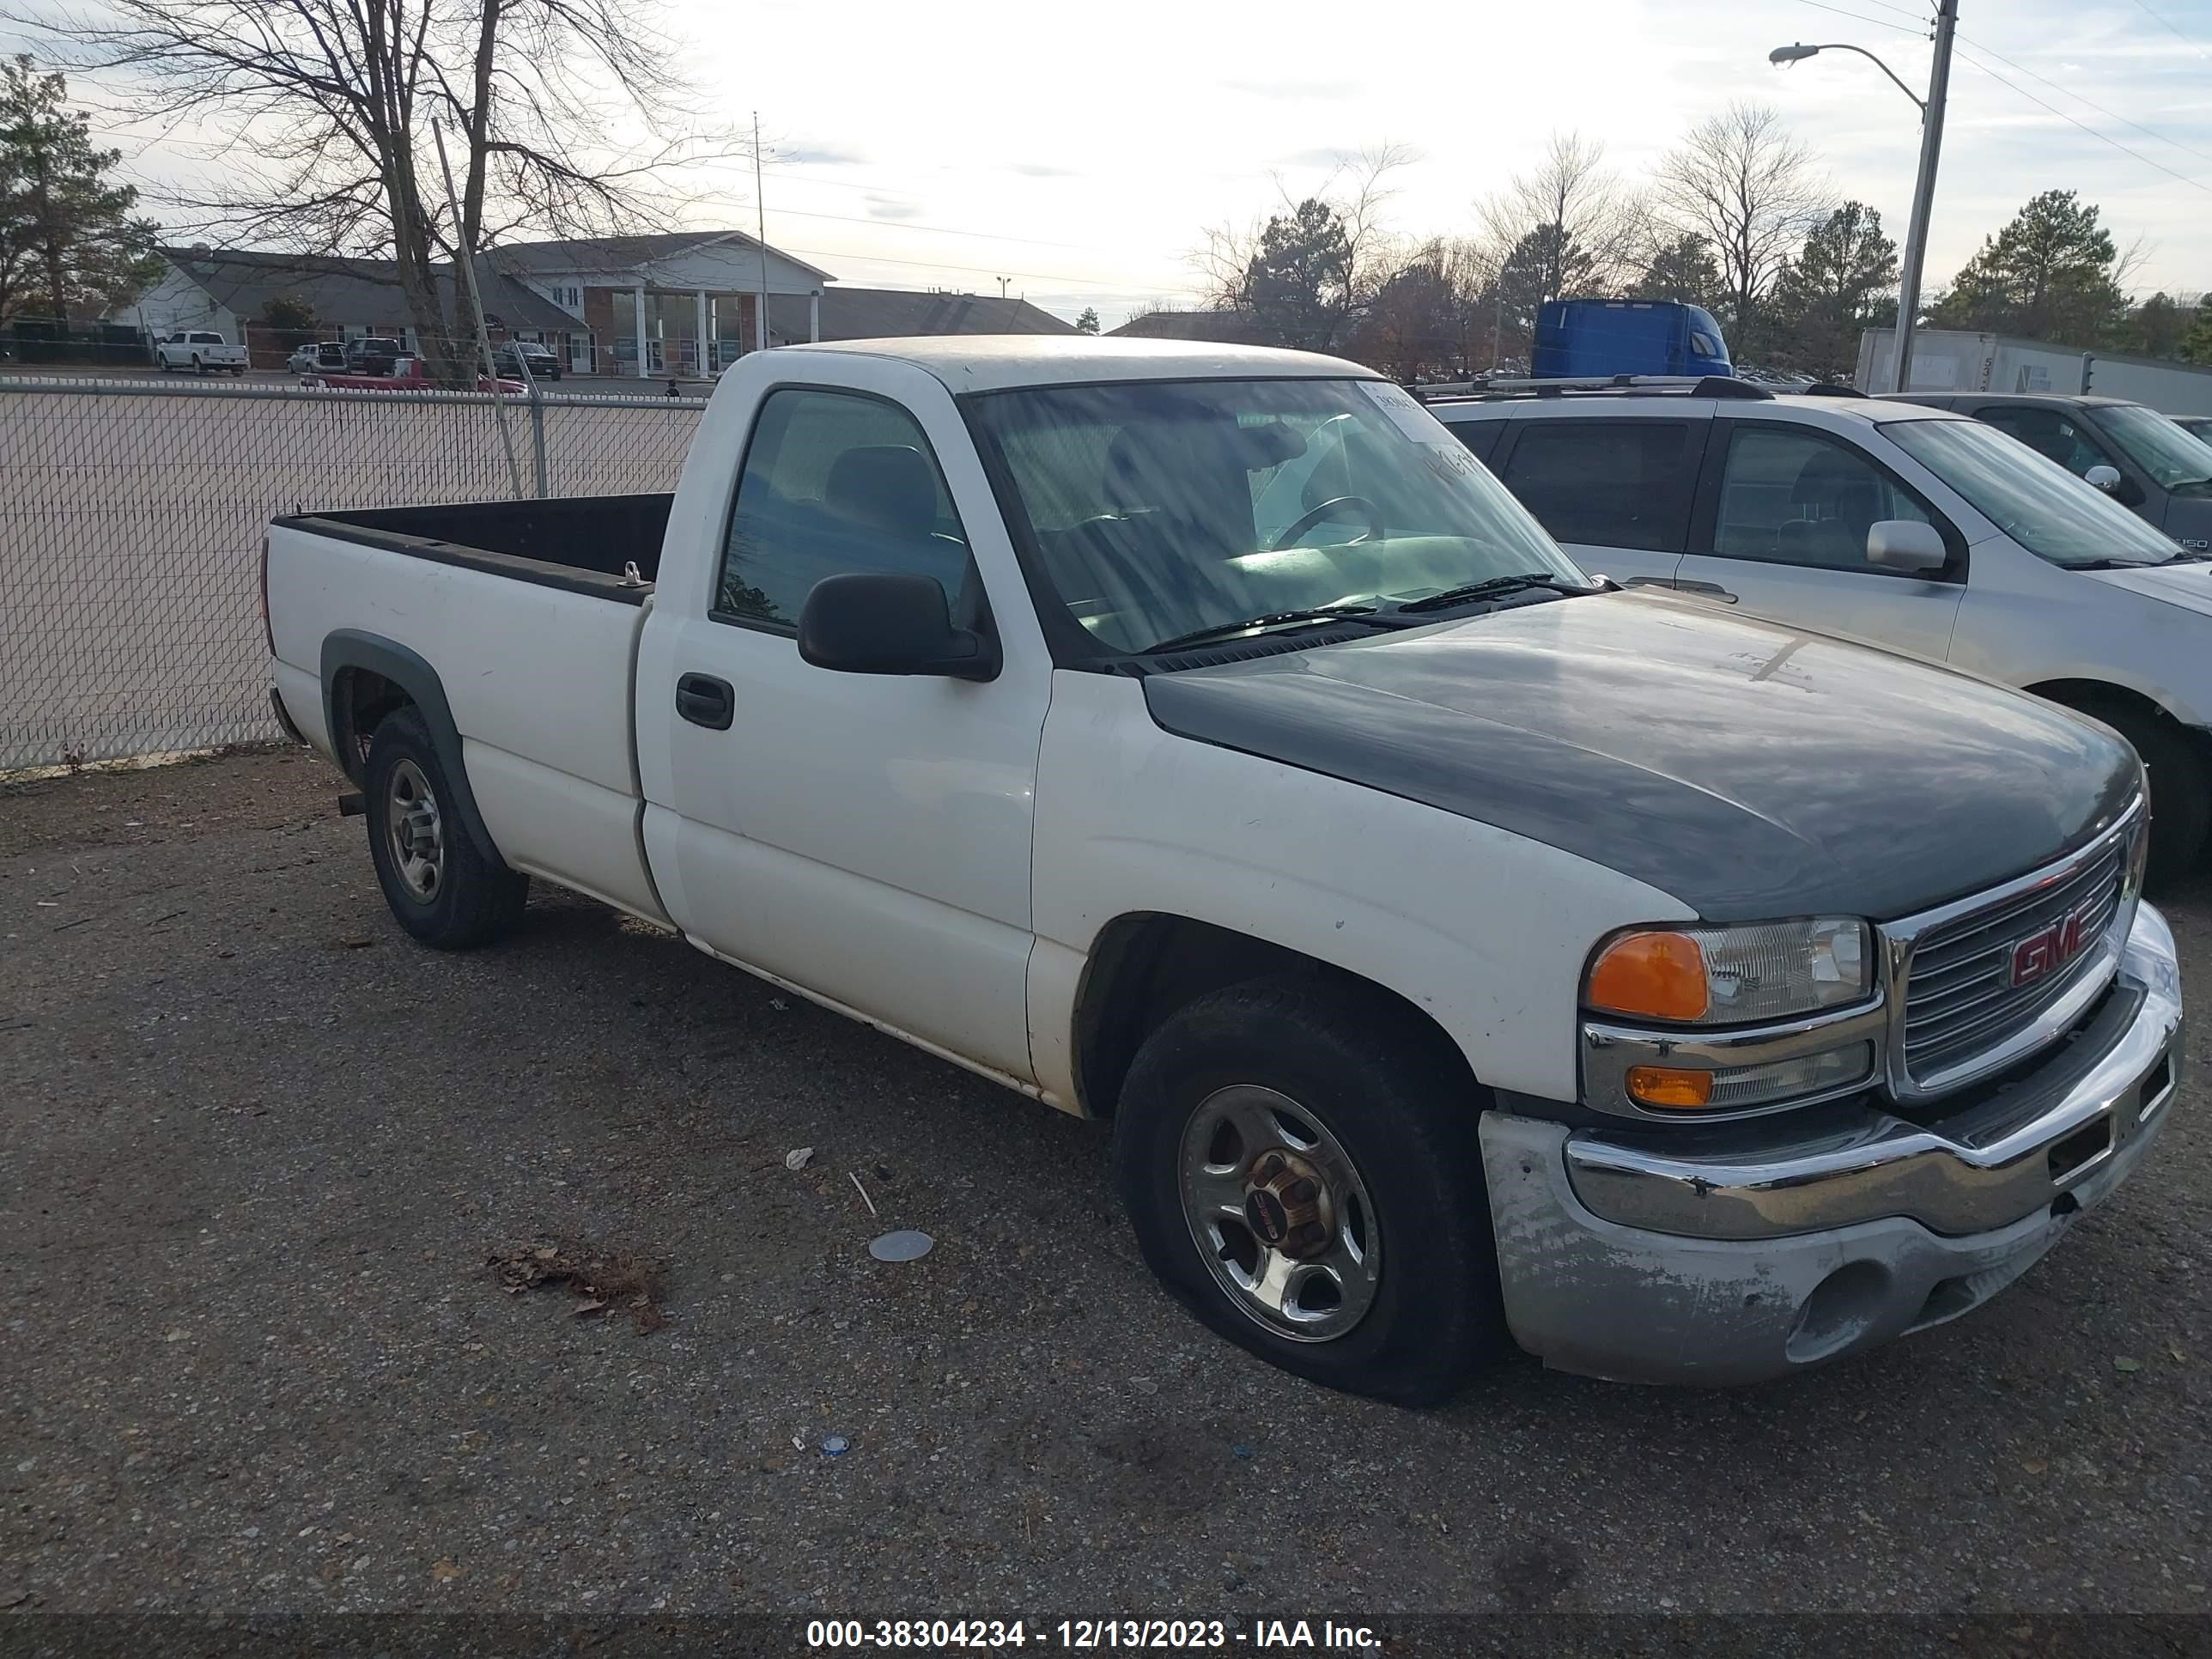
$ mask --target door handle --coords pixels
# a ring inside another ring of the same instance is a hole
[[[1727,590],[1717,582],[1693,580],[1678,580],[1675,585],[1678,591],[1694,593],[1729,604],[1739,602],[1739,596]]]
[[[728,682],[705,674],[684,673],[676,682],[675,703],[678,714],[690,722],[714,730],[729,730],[734,717],[734,691]]]

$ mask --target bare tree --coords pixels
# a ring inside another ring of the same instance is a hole
[[[1519,264],[1528,266],[1536,302],[1562,297],[1570,284],[1608,292],[1633,270],[1643,239],[1644,204],[1614,173],[1604,166],[1604,145],[1574,132],[1552,134],[1543,159],[1532,171],[1512,177],[1503,190],[1475,204],[1482,242],[1493,270],[1503,268],[1520,252]]]
[[[1832,206],[1832,194],[1809,149],[1785,129],[1779,113],[1770,106],[1740,101],[1695,125],[1662,160],[1654,174],[1654,210],[1676,234],[1703,237],[1719,264],[1732,328],[1747,330],[1764,296],[1794,249]]]
[[[222,134],[226,182],[207,191],[178,191],[170,201],[203,236],[288,245],[303,252],[389,255],[406,308],[440,377],[456,378],[449,337],[467,343],[477,321],[457,270],[450,326],[439,301],[435,264],[462,260],[520,230],[561,237],[666,226],[683,199],[672,186],[675,168],[732,152],[730,140],[702,124],[670,43],[652,23],[654,0],[98,0],[98,10],[0,14],[46,36],[69,63],[99,77],[120,112],[162,124],[203,123]],[[447,127],[458,175],[459,220],[447,210],[433,140],[434,121]],[[653,135],[639,144],[617,137],[617,129]]]

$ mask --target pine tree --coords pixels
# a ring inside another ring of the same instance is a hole
[[[159,271],[151,251],[158,231],[152,221],[133,216],[137,191],[106,177],[120,161],[120,151],[94,147],[87,113],[68,109],[65,77],[58,73],[40,74],[27,54],[0,64],[0,317],[31,311],[61,320],[73,310],[105,310],[143,288]]]
[[[1893,321],[1899,269],[1896,244],[1883,234],[1879,212],[1856,201],[1843,203],[1814,229],[1778,278],[1760,319],[1760,341],[1740,343],[1737,348],[1774,367],[1806,372],[1834,380],[1847,378],[1855,364],[1860,331]]]
[[[2100,343],[2124,314],[2127,301],[2112,274],[2118,258],[2112,234],[2100,226],[2098,207],[2080,202],[2075,191],[2053,190],[2035,196],[1960,271],[1934,316],[1936,326],[2017,335],[2058,344],[2087,345]]]
[[[1079,315],[1074,325],[1078,332],[1096,336],[1100,331],[1099,319],[1096,308],[1086,307]]]

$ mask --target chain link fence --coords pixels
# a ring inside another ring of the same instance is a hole
[[[0,771],[121,758],[276,738],[258,590],[262,536],[271,517],[301,512],[509,498],[515,494],[493,398],[475,394],[351,392],[246,385],[0,378]],[[504,401],[524,494],[588,495],[672,490],[704,398],[545,395]]]

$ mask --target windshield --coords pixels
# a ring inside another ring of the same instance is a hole
[[[1881,431],[2021,545],[2051,562],[2063,566],[2164,563],[2175,556],[2179,549],[2148,524],[2032,447],[1990,426],[1970,420],[1925,419],[1883,422]]]
[[[2177,494],[2212,494],[2212,447],[2164,416],[2140,404],[2097,406],[2094,411],[2097,421],[2127,455],[2163,489]]]
[[[1138,653],[1170,639],[1250,619],[1342,605],[1383,610],[1498,576],[1540,574],[1577,589],[1588,583],[1532,519],[1449,432],[1401,388],[1384,381],[1301,379],[1259,381],[1136,382],[999,392],[971,400],[981,428],[1002,457],[1018,500],[1005,504],[1010,519],[1024,520],[1045,574],[1077,622],[1107,650]]]

